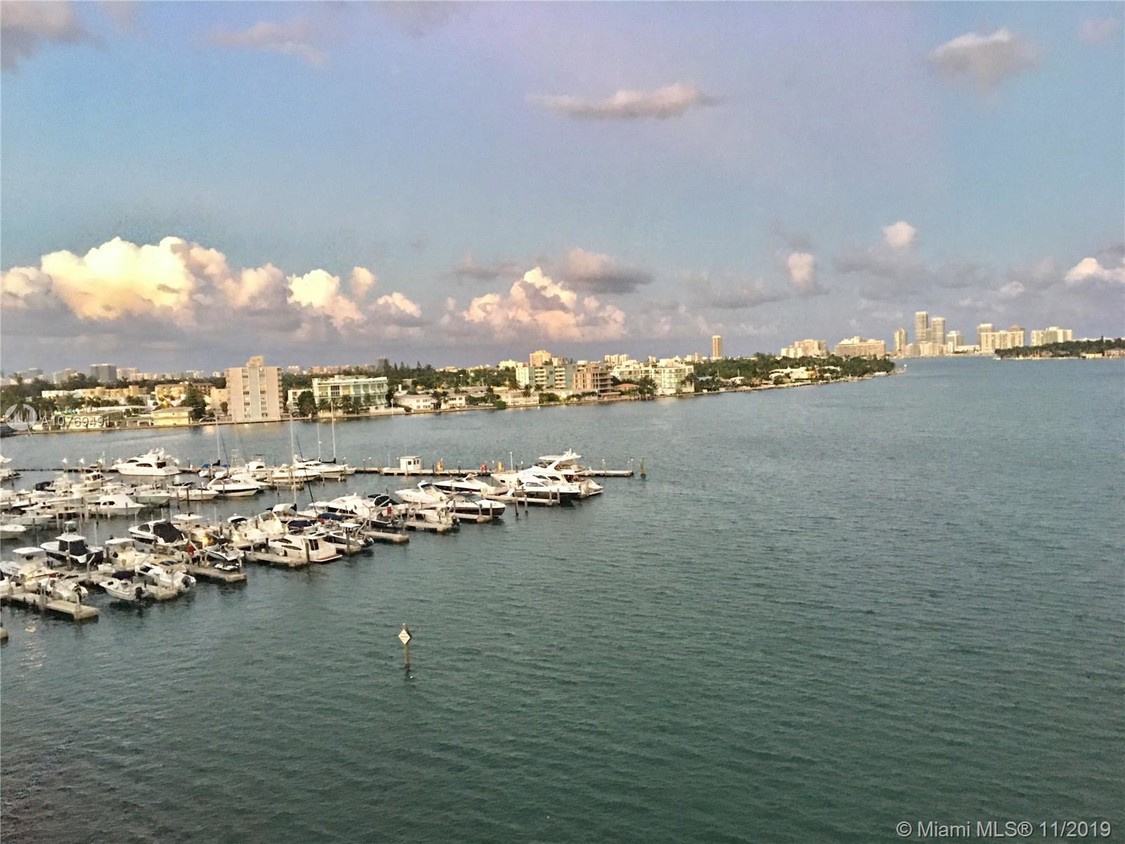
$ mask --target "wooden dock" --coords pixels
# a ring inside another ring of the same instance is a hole
[[[8,639],[8,631],[4,628],[0,627],[0,644],[6,643]]]

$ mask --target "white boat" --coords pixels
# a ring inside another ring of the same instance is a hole
[[[160,506],[169,502],[173,496],[172,492],[165,488],[151,484],[144,484],[128,487],[128,493],[136,502],[149,506]]]
[[[414,488],[398,490],[396,494],[404,503],[415,505],[421,508],[437,510],[439,514],[450,511],[455,519],[482,522],[491,521],[502,516],[506,509],[505,503],[485,499],[477,495],[451,494],[438,489],[436,484],[430,481],[422,481]]]
[[[11,551],[11,559],[0,561],[0,574],[17,586],[30,589],[38,580],[58,575],[46,553],[42,548],[34,547],[19,547]]]
[[[340,521],[324,527],[322,531],[317,534],[317,538],[333,546],[342,554],[352,554],[374,545],[374,539],[364,534],[362,523],[354,521]]]
[[[90,566],[96,567],[103,559],[103,547],[88,545],[86,537],[76,533],[65,533],[52,540],[39,545],[52,560],[69,567],[78,568]]]
[[[482,495],[496,495],[502,493],[506,490],[502,487],[490,484],[482,480],[473,472],[459,477],[437,479],[431,483],[435,488],[447,493],[454,494]]]
[[[493,478],[502,483],[518,495],[524,494],[530,497],[552,497],[562,502],[567,502],[586,498],[601,493],[604,488],[587,478],[569,478],[566,474],[554,467],[533,466],[516,472],[494,473]]]
[[[266,489],[267,485],[246,474],[237,473],[229,476],[214,478],[205,485],[205,489],[214,491],[219,495],[227,498],[250,497]]]
[[[128,530],[129,535],[137,541],[145,545],[164,550],[184,550],[188,544],[188,538],[186,532],[168,520],[159,519],[132,526]]]
[[[88,597],[88,590],[73,578],[60,576],[41,582],[41,587],[44,582],[49,584],[48,596],[54,599],[74,603],[80,603]]]
[[[169,490],[174,498],[178,501],[196,502],[212,500],[220,494],[214,490],[205,488],[201,488],[190,482],[175,483],[170,485]]]
[[[19,476],[20,473],[10,468],[8,464],[12,462],[11,458],[0,455],[0,482],[11,480]]]
[[[173,589],[181,594],[190,590],[195,586],[196,581],[194,577],[179,569],[171,566],[154,562],[144,562],[135,569],[137,578],[154,586]]]
[[[87,503],[88,512],[92,515],[109,516],[130,516],[135,515],[144,509],[144,505],[134,500],[124,493],[101,494]]]
[[[318,536],[306,534],[288,534],[281,537],[270,539],[267,544],[267,553],[281,557],[323,563],[335,560],[341,556],[332,544],[325,542]]]
[[[143,454],[113,464],[110,469],[126,476],[165,478],[179,474],[180,470],[173,460],[167,456],[163,449],[155,449]]]
[[[127,603],[138,603],[155,597],[150,585],[142,582],[138,582],[130,578],[106,577],[94,582],[114,599]]]
[[[289,486],[302,486],[318,479],[320,475],[315,466],[306,464],[297,457],[294,463],[280,466],[272,470],[269,477],[269,482],[274,485]]]
[[[20,537],[25,533],[27,528],[22,524],[11,522],[6,523],[0,523],[0,538],[8,539]]]

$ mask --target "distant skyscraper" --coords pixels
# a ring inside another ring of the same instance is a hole
[[[723,357],[722,336],[717,334],[712,336],[711,341],[712,346],[711,355],[711,359],[720,359]]]
[[[907,331],[905,328],[899,328],[894,335],[894,354],[899,355],[904,354],[908,344]]]
[[[108,384],[117,381],[117,368],[114,364],[91,364],[89,376],[103,384]]]
[[[944,346],[946,339],[945,317],[934,316],[931,322],[930,331],[930,342],[938,346]]]
[[[915,343],[919,344],[930,342],[930,334],[931,330],[929,314],[925,311],[920,311],[915,313],[914,321],[915,335]]]

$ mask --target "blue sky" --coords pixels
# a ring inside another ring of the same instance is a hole
[[[145,369],[223,367],[260,353],[277,364],[369,362],[376,359],[471,364],[525,356],[539,347],[578,358],[703,352],[720,333],[728,355],[771,351],[800,338],[884,337],[925,309],[972,338],[977,324],[1071,327],[1078,337],[1125,333],[1125,44],[1120,3],[210,3],[1,3],[0,236],[2,368],[83,368],[100,360]]]

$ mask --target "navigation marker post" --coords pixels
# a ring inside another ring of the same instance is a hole
[[[398,636],[399,640],[403,643],[404,667],[409,672],[410,662],[410,655],[409,644],[412,639],[412,635],[404,622]]]

